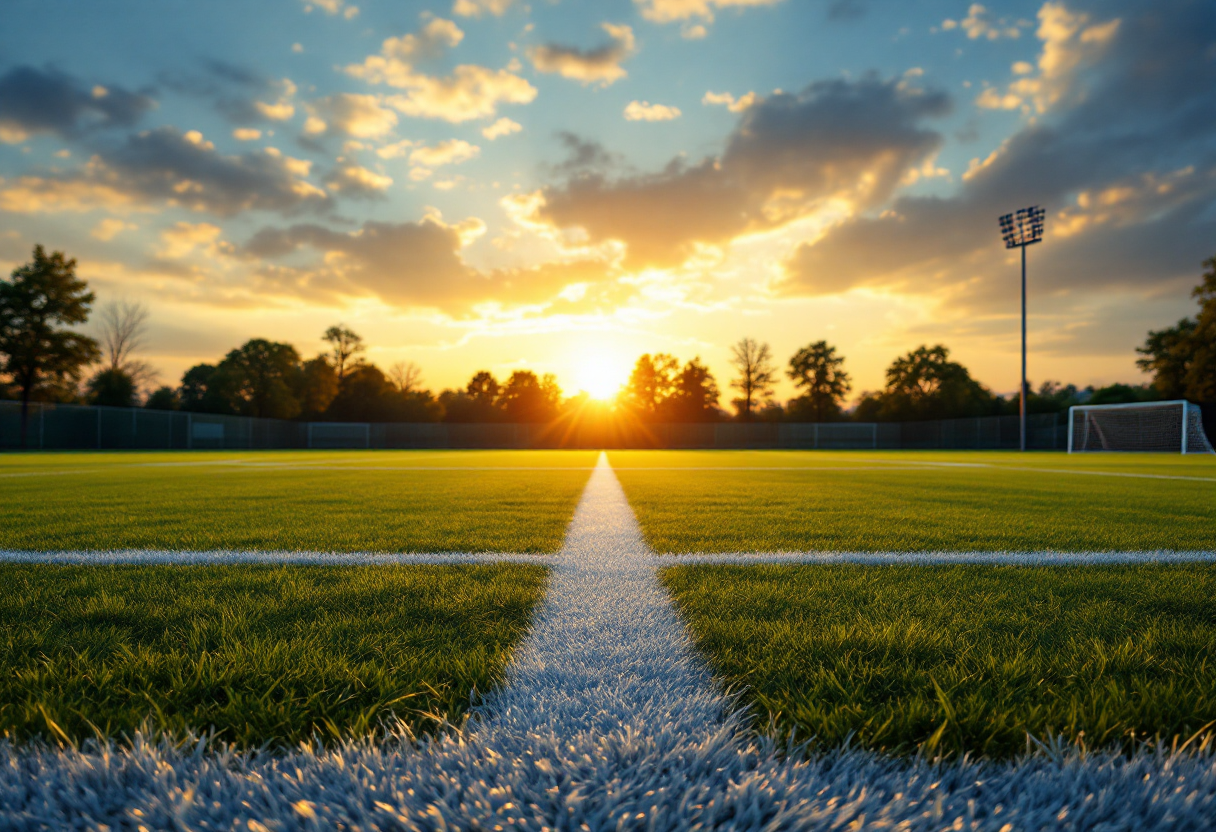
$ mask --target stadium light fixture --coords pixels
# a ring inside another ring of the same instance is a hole
[[[1044,231],[1045,210],[1037,206],[1019,209],[1014,213],[1002,215],[999,219],[1002,237],[1007,249],[1021,248],[1021,378],[1019,414],[1020,418],[1020,449],[1025,452],[1027,437],[1027,382],[1026,378],[1027,360],[1026,266],[1026,246],[1040,242]]]

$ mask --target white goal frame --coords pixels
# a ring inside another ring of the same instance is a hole
[[[1203,430],[1200,407],[1186,400],[1164,401],[1101,405],[1078,405],[1069,407],[1067,445],[1068,453],[1119,452],[1138,452],[1133,449],[1109,448],[1101,426],[1087,416],[1091,413],[1124,410],[1146,410],[1176,408],[1181,410],[1179,445],[1179,452],[1184,455],[1190,453],[1215,453]],[[1103,447],[1099,449],[1088,448],[1091,427],[1096,432]],[[1085,431],[1085,438],[1078,443],[1076,435],[1079,415]]]

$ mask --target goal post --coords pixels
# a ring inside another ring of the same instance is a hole
[[[1213,448],[1203,429],[1201,410],[1198,406],[1185,400],[1103,405],[1079,405],[1070,407],[1068,423],[1068,452],[1161,452],[1186,454],[1213,453]]]

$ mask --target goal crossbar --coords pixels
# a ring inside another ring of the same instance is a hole
[[[1068,431],[1068,452],[1165,452],[1186,454],[1215,453],[1203,429],[1201,409],[1187,400],[1166,401],[1100,405],[1077,405],[1069,408]]]

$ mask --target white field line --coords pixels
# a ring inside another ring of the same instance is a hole
[[[974,564],[985,565],[1022,565],[1033,566],[1216,563],[1216,551],[1155,550],[1151,551],[1097,551],[1087,552],[1047,551],[1015,552],[1005,551],[851,552],[822,551],[802,552],[756,552],[665,554],[653,556],[651,562],[659,568],[686,565],[838,564],[891,565],[901,564],[924,565]]]
[[[350,552],[264,551],[240,550],[188,551],[127,549],[98,551],[56,551],[0,550],[0,563],[84,565],[202,565],[221,564],[310,565],[436,565],[504,563],[551,565],[557,560],[555,555],[486,552],[482,553],[396,553]]]
[[[1216,756],[1210,753],[1085,754],[1065,747],[1009,764],[929,763],[845,750],[803,759],[754,736],[693,654],[687,635],[659,584],[635,521],[611,470],[602,462],[585,490],[533,631],[515,653],[507,686],[478,707],[467,730],[414,745],[405,740],[353,743],[325,749],[239,755],[219,750],[135,742],[128,748],[88,746],[82,751],[0,743],[0,826],[30,828],[316,829],[329,828],[638,830],[859,828],[942,829],[1208,828],[1216,812]]]

